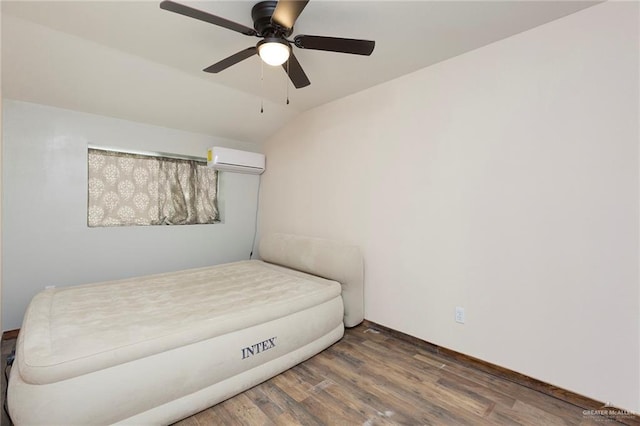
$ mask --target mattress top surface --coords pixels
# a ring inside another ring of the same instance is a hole
[[[228,264],[88,285],[44,290],[33,298],[25,316],[18,343],[18,358],[21,374],[26,381],[33,383],[50,383],[224,334],[282,317],[322,303],[340,295],[341,287],[339,283],[259,261],[243,261]]]

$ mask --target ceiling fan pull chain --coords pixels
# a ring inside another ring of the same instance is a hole
[[[264,111],[264,65],[263,61],[260,61],[261,65],[261,111],[260,109],[261,115]]]
[[[287,70],[286,75],[287,73],[286,82],[286,103],[288,106],[290,102],[289,99],[289,82],[290,80],[289,75],[290,69],[289,71],[289,66],[290,62],[288,58],[287,61]]]

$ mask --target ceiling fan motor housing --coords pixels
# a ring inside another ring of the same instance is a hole
[[[259,36],[266,37],[266,36],[287,37],[293,32],[293,28],[286,28],[276,25],[271,21],[273,14],[278,2],[276,1],[263,1],[254,5],[251,12],[251,15],[254,22],[254,27]]]

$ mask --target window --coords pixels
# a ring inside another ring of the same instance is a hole
[[[204,224],[219,222],[219,214],[217,206],[217,171],[207,167],[205,162],[135,154],[90,148],[88,154],[88,203],[87,222],[89,227],[152,225]]]

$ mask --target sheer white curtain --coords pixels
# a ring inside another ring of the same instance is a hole
[[[217,172],[196,161],[147,156],[94,149],[89,149],[88,158],[88,210],[87,219],[89,227],[145,225],[170,225],[215,223],[219,221],[219,215],[217,207]]]

